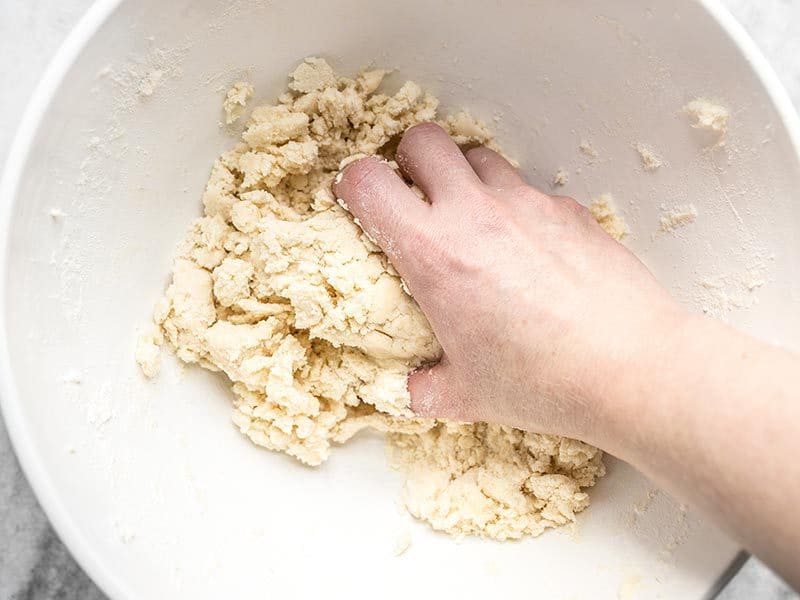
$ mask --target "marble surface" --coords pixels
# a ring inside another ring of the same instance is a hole
[[[50,527],[16,461],[4,427],[0,419],[0,600],[100,600],[106,597],[83,572]],[[0,96],[0,164],[4,163],[19,117],[46,65],[67,33],[89,6],[92,0],[0,0],[0,71],[4,78],[4,88]],[[796,107],[800,108],[800,0],[723,0],[754,38],[772,63],[793,99]],[[800,600],[800,596],[796,595],[761,563],[752,558],[720,596],[720,600],[743,600],[753,598],[765,600]]]

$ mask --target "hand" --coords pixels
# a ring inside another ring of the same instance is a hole
[[[707,318],[686,314],[661,288],[644,265],[596,224],[589,212],[572,199],[545,195],[526,185],[512,166],[496,153],[480,147],[463,155],[441,128],[425,123],[406,132],[395,157],[404,175],[424,191],[431,204],[422,201],[389,165],[371,157],[349,165],[334,190],[391,259],[429,320],[445,352],[440,364],[409,376],[412,409],[425,416],[500,423],[534,431],[574,437],[613,452],[686,501],[695,504],[793,582],[800,585],[796,548],[800,547],[800,523],[795,506],[800,493],[797,425],[800,421],[800,356],[762,344]]]
[[[607,235],[584,207],[571,198],[549,196],[526,185],[515,169],[497,153],[481,147],[463,153],[443,130],[430,122],[406,131],[395,156],[403,175],[417,185],[431,203],[421,200],[389,165],[372,156],[349,165],[333,190],[389,257],[430,322],[445,352],[439,364],[409,376],[412,409],[421,416],[501,423],[538,432],[567,435],[597,444],[606,435],[608,387],[625,375],[626,367],[670,326],[683,317],[683,313],[633,253]]]

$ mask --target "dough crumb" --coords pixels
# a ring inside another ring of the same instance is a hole
[[[676,206],[670,209],[662,208],[662,214],[660,218],[660,230],[663,232],[672,232],[677,229],[695,222],[698,215],[696,207],[692,204],[685,204]]]
[[[63,376],[61,381],[66,384],[80,385],[82,383],[83,379],[81,372],[76,370],[74,370],[67,373]]]
[[[639,141],[636,145],[636,149],[640,156],[645,171],[652,172],[664,165],[663,160],[647,145]]]
[[[393,550],[393,555],[397,557],[402,555],[410,548],[412,541],[411,535],[407,531],[398,536],[395,542]]]
[[[629,231],[628,227],[624,220],[618,213],[613,198],[611,194],[606,193],[592,200],[589,209],[593,216],[604,230],[612,237],[619,242],[628,235]]]
[[[160,86],[164,76],[164,71],[158,69],[148,72],[141,80],[138,89],[138,95],[144,98],[152,96],[157,88]]]
[[[287,91],[276,104],[253,109],[239,144],[217,158],[203,196],[204,215],[191,224],[172,268],[172,281],[153,314],[158,334],[145,333],[137,346],[137,357],[144,374],[156,373],[160,336],[181,361],[224,373],[232,387],[233,422],[254,444],[290,455],[313,467],[325,461],[336,444],[342,444],[367,427],[387,434],[392,466],[406,474],[402,502],[411,514],[448,534],[513,539],[568,524],[590,503],[585,490],[604,474],[601,451],[579,442],[487,424],[466,425],[413,417],[407,385],[408,372],[439,359],[443,353],[432,329],[393,266],[329,188],[342,167],[356,157],[378,156],[394,168],[394,140],[411,126],[430,121],[439,122],[459,144],[497,146],[486,124],[463,112],[437,119],[438,100],[409,80],[393,93],[379,91],[385,70],[363,71],[354,78],[339,77],[323,58],[308,58],[295,69]]]
[[[568,183],[569,179],[569,172],[562,168],[559,168],[553,177],[552,183],[554,187],[563,187]]]
[[[148,378],[156,377],[160,370],[160,350],[164,340],[161,330],[152,326],[149,330],[141,334],[137,341],[135,353],[135,358],[143,374]]]
[[[683,108],[683,112],[689,117],[691,126],[696,129],[700,129],[715,134],[716,138],[715,146],[719,146],[724,145],[724,139],[728,129],[730,114],[727,108],[717,103],[706,98],[701,97],[690,102]]]
[[[49,212],[50,217],[55,221],[60,220],[66,217],[66,213],[62,210],[58,208],[51,208]]]
[[[337,82],[335,73],[328,63],[323,59],[315,57],[307,57],[295,70],[291,76],[292,80],[288,87],[297,92],[306,93],[320,91],[326,88],[334,88]],[[384,75],[369,77],[370,83],[374,85],[374,89],[376,89]]]
[[[590,158],[597,158],[598,154],[590,141],[586,140],[582,140],[579,145],[579,149],[581,153]]]
[[[240,119],[244,112],[250,99],[254,93],[254,89],[253,85],[247,82],[237,82],[227,91],[223,106],[226,116],[226,124],[231,125]]]

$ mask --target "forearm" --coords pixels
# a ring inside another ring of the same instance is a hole
[[[800,545],[800,513],[796,510],[800,495],[800,439],[796,430],[800,421],[800,360],[796,355],[759,343],[711,319],[691,316],[653,342],[657,349],[639,356],[610,396],[608,410],[614,424],[607,429],[601,444],[719,522],[754,552],[770,563],[795,585],[800,585],[800,561],[796,552]]]

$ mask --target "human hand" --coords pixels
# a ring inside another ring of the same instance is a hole
[[[526,185],[514,168],[501,155],[484,148],[471,149],[465,156],[446,133],[436,125],[429,122],[406,131],[395,156],[402,173],[425,193],[431,204],[422,201],[389,165],[372,156],[349,165],[334,185],[334,191],[386,253],[426,315],[445,352],[440,364],[412,373],[408,384],[414,412],[422,416],[500,423],[539,432],[566,435],[594,443],[601,442],[614,418],[610,404],[614,382],[625,377],[626,368],[669,328],[683,318],[683,312],[638,259],[601,229],[588,210],[571,198],[549,196]]]

